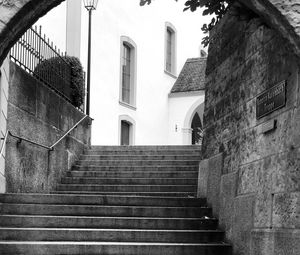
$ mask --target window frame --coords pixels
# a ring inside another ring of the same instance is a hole
[[[134,41],[127,36],[121,36],[120,45],[120,81],[119,98],[119,102],[122,106],[135,110],[136,108],[136,90],[137,68],[137,47]],[[124,48],[127,47],[130,49],[130,68],[129,66],[130,73],[129,98],[128,102],[124,101],[123,98],[123,70],[124,52]]]
[[[128,115],[120,115],[119,118],[119,129],[118,144],[121,145],[122,133],[122,122],[126,122],[130,125],[129,136],[129,144],[130,146],[135,145],[135,137],[136,123],[134,119]]]
[[[173,78],[177,78],[177,32],[175,26],[169,22],[165,22],[165,54],[164,69],[165,73],[173,77]],[[171,44],[171,48],[168,46]],[[171,43],[170,42],[169,38],[170,40],[171,38]],[[170,65],[170,68],[167,67]],[[171,57],[168,56],[171,55]]]

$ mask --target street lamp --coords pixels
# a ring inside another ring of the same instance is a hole
[[[97,9],[98,0],[82,0],[84,1],[84,5],[87,10],[89,13],[89,19],[88,38],[88,51],[87,70],[87,94],[86,113],[88,115],[90,115],[90,82],[91,64],[91,35],[92,11]]]

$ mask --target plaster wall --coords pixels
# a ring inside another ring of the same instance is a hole
[[[201,25],[204,21],[199,13],[182,12],[182,4],[172,1],[154,1],[150,6],[140,7],[137,2],[129,0],[121,1],[113,0],[99,3],[98,8],[93,14],[93,39],[91,101],[91,115],[94,119],[92,134],[92,144],[104,144],[119,145],[118,126],[119,115],[127,115],[136,121],[135,133],[135,144],[169,144],[168,136],[169,110],[168,95],[176,79],[164,72],[165,54],[165,23],[170,22],[177,30],[177,76],[187,58],[200,56]],[[120,40],[121,36],[127,36],[137,44],[136,104],[134,109],[119,103],[120,87]],[[83,40],[83,47],[86,45]]]
[[[9,61],[7,57],[1,67],[0,84],[0,137],[4,139],[7,129],[7,112],[8,104],[9,72]],[[5,193],[6,189],[6,185],[5,164],[5,147],[2,155],[0,155],[0,193]],[[0,140],[0,149],[3,145],[3,140]]]
[[[204,105],[203,106],[205,96],[203,91],[193,93],[174,93],[169,95],[169,102],[168,107],[169,111],[168,115],[169,119],[168,128],[169,128],[168,133],[168,144],[173,145],[191,145],[191,136],[192,132],[191,127],[192,118],[197,111],[200,117],[200,119],[203,115]],[[202,109],[198,108],[201,104],[203,105]],[[203,124],[203,119],[201,119],[202,122]]]
[[[199,13],[183,12],[183,5],[174,1],[153,2],[150,6],[140,7],[138,2],[129,0],[118,1],[113,0],[99,2],[97,9],[92,14],[92,41],[91,86],[91,115],[94,119],[92,142],[96,144],[119,145],[119,120],[121,115],[129,115],[135,122],[135,144],[168,144],[169,140],[168,135],[168,104],[168,95],[176,79],[177,78],[164,73],[165,53],[165,23],[169,22],[175,27],[177,34],[177,47],[176,76],[179,72],[188,57],[199,57],[202,34],[200,29],[205,19]],[[88,13],[81,5],[81,27],[78,23],[79,17],[69,14],[66,21],[63,17],[66,13],[66,6],[68,14],[77,12],[81,3],[68,1],[67,6],[63,3],[37,22],[42,24],[47,35],[53,36],[55,43],[60,40],[59,46],[64,44],[65,24],[67,25],[67,49],[71,42],[75,42],[74,36],[78,37],[82,28],[81,41],[77,45],[81,43],[81,51],[74,47],[67,52],[72,55],[80,53],[81,61],[86,68],[87,60],[87,43]],[[136,81],[136,103],[134,108],[125,106],[119,103],[120,99],[120,78],[121,36],[128,36],[136,45],[137,60]]]
[[[300,146],[299,123],[299,63],[288,42],[259,18],[254,18],[250,20],[240,20],[232,16],[226,16],[211,34],[213,40],[210,46],[207,64],[206,94],[204,119],[205,131],[203,149],[204,157],[215,163],[215,157],[222,157],[221,164],[210,168],[207,185],[207,191],[208,200],[215,208],[216,214],[219,218],[221,227],[226,229],[227,237],[234,245],[234,254],[295,255],[300,253],[300,239],[299,210],[300,184],[299,159]],[[286,106],[260,119],[256,119],[256,98],[261,92],[284,80],[287,82],[286,99]],[[273,120],[277,120],[277,129],[264,134],[264,125]],[[204,166],[204,177],[207,171]]]
[[[7,128],[15,135],[20,136],[38,143],[49,147],[53,144],[60,138],[85,115],[47,87],[36,80],[30,75],[11,61],[10,66],[8,117]],[[90,144],[90,128],[91,121],[88,117],[73,131],[54,148],[53,152],[39,146],[31,144],[25,141],[20,143],[18,139],[9,136],[6,148],[6,160],[5,173],[7,184],[7,192],[22,193],[48,193],[54,190],[67,170],[70,170],[73,164],[83,152]]]

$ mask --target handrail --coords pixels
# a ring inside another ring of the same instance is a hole
[[[27,142],[44,148],[50,151],[53,151],[55,146],[60,142],[72,131],[85,119],[90,116],[86,115],[85,116],[74,125],[73,125],[71,129],[70,129],[58,140],[51,146],[50,147],[33,141],[17,135],[12,134],[12,132],[10,131],[6,131],[5,137],[0,139],[4,140],[2,144],[0,152],[0,156],[2,155],[7,139],[9,135],[13,137],[14,138],[21,140],[19,141],[23,141],[23,140]]]
[[[8,130],[8,134],[13,137],[21,140],[21,141],[23,140],[29,143],[42,147],[46,149],[51,150],[51,148],[47,146],[33,141],[19,136],[13,134],[9,131]]]
[[[1,146],[0,155],[1,156],[2,156],[5,146],[9,133],[9,131],[6,131],[4,138],[2,138],[0,139],[4,141],[3,142]]]
[[[56,142],[51,146],[50,145],[50,149],[51,151],[55,149],[53,148],[60,142],[72,131],[86,118],[90,116],[86,115],[80,120],[70,129]]]

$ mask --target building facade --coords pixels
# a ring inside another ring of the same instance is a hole
[[[191,144],[191,126],[186,126],[189,121],[183,122],[193,104],[201,104],[204,100],[204,93],[186,93],[179,96],[187,102],[177,104],[178,99],[174,93],[169,94],[187,58],[199,57],[201,53],[201,27],[204,20],[199,13],[183,12],[183,5],[174,1],[166,1],[154,2],[148,6],[142,7],[135,1],[126,0],[122,1],[113,0],[99,2],[97,10],[93,12],[92,29],[91,115],[93,119],[92,144],[110,145],[173,144]],[[60,6],[62,15],[67,12],[67,18],[62,23],[61,33],[66,33],[66,49],[68,54],[79,56],[85,65],[87,42],[87,14],[81,1],[73,1],[72,4],[68,3]],[[77,13],[81,7],[81,15],[70,15],[73,13]],[[49,13],[44,19],[43,23],[47,23]],[[81,32],[81,41],[77,38]],[[81,54],[76,54],[81,47]]]

